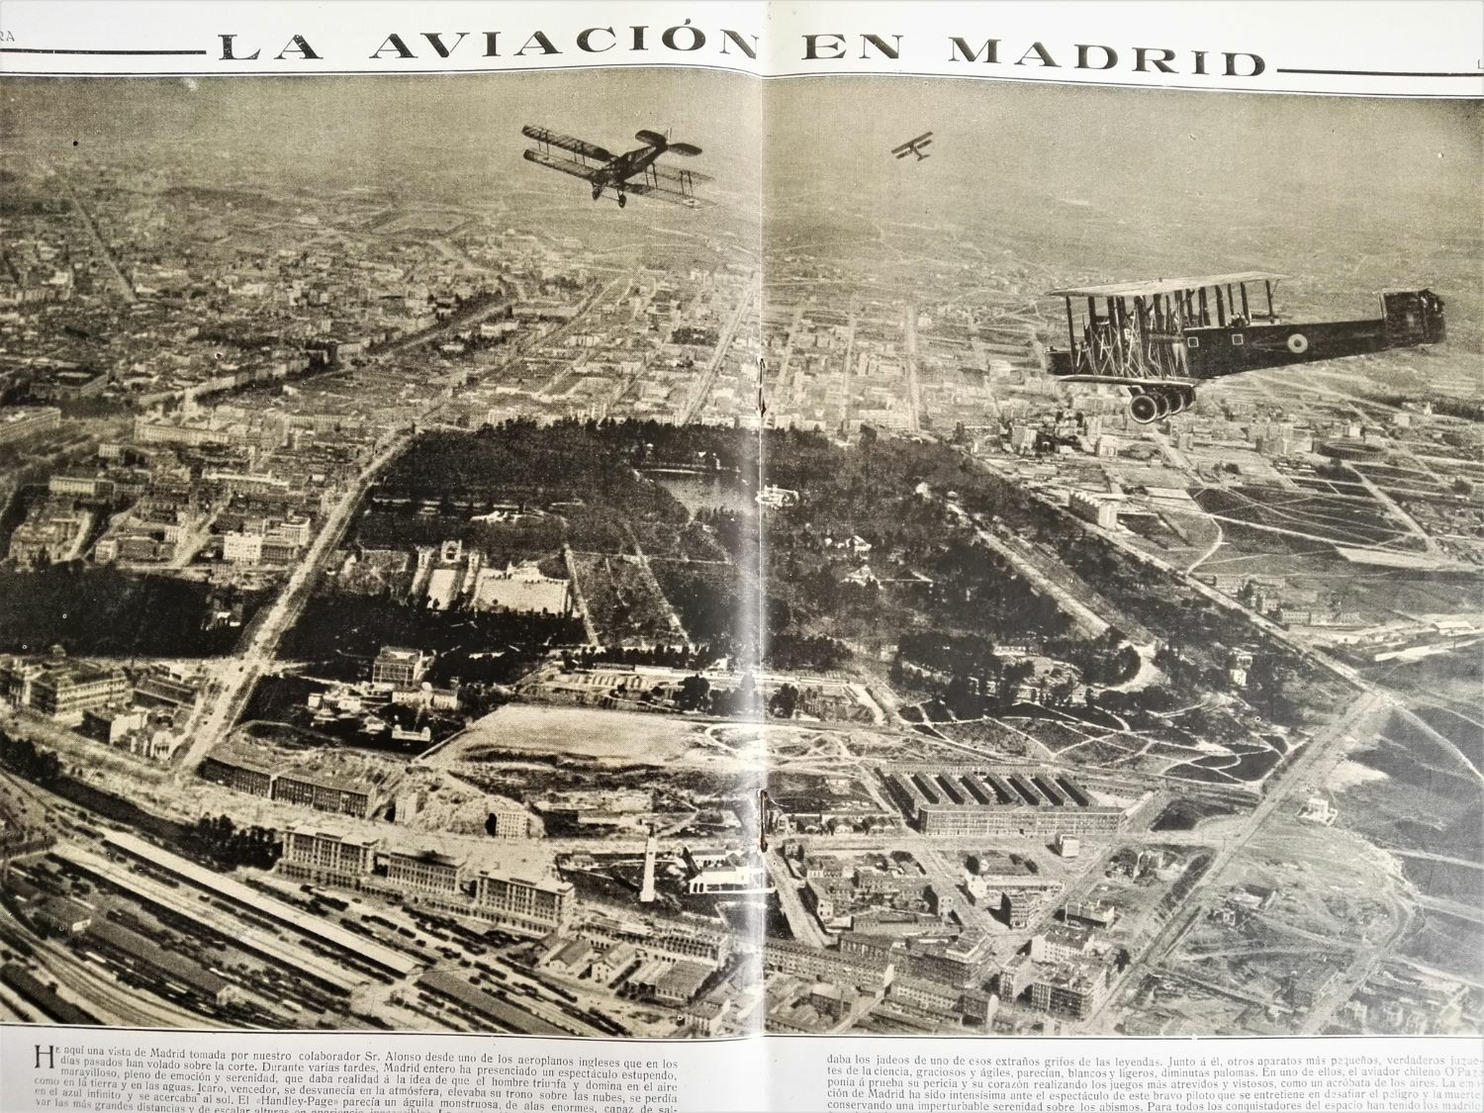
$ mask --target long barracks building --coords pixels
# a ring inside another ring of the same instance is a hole
[[[1059,835],[1106,835],[1118,832],[1125,821],[1126,808],[1096,804],[1084,789],[1065,774],[1029,767],[992,769],[956,766],[923,766],[892,769],[883,773],[886,788],[914,826],[926,835],[1049,838]]]
[[[412,902],[487,921],[522,934],[540,936],[567,926],[575,910],[572,884],[553,876],[527,876],[487,869],[432,851],[399,850],[341,831],[299,825],[283,830],[283,852],[276,870],[286,878],[387,893]]]

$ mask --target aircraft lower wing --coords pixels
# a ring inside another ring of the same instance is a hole
[[[555,157],[533,149],[529,149],[524,152],[525,159],[544,167],[562,172],[589,181],[593,181],[601,168],[586,165],[575,160]]]
[[[650,166],[649,170],[658,182],[669,184],[680,187],[688,187],[691,183],[702,182],[709,182],[713,180],[712,176],[697,171],[655,163]]]
[[[664,184],[631,180],[624,185],[624,190],[632,194],[691,208],[711,207],[712,202],[700,199],[688,192]]]
[[[1187,377],[1143,377],[1104,375],[1075,374],[1053,376],[1057,381],[1070,383],[1150,387],[1187,386],[1194,387],[1202,381]]]
[[[704,173],[666,165],[651,164],[637,180],[632,180],[625,185],[629,191],[672,203],[694,208],[707,207],[710,203],[694,196],[696,183],[713,181],[712,177]]]

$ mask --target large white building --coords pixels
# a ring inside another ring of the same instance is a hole
[[[367,889],[488,922],[525,935],[541,936],[567,927],[575,911],[574,886],[556,876],[522,876],[496,869],[475,870],[464,860],[434,851],[401,846],[395,847],[336,828],[318,825],[291,827],[283,831],[283,851],[276,870],[286,877],[351,889]]]
[[[222,559],[228,563],[246,565],[256,565],[262,561],[264,539],[261,535],[241,532],[229,532],[222,535]]]
[[[687,892],[693,895],[729,893],[734,894],[763,894],[773,891],[766,865],[759,856],[742,852],[686,853],[686,860],[692,871],[687,881]]]
[[[61,410],[55,407],[7,407],[0,410],[0,444],[9,444],[60,426]]]
[[[283,833],[283,849],[278,868],[287,877],[354,888],[371,869],[374,841],[313,827],[287,828]]]

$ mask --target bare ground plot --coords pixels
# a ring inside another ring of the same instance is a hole
[[[1387,945],[1406,927],[1412,913],[1411,890],[1394,858],[1369,846],[1347,831],[1307,825],[1290,820],[1269,828],[1236,857],[1209,892],[1212,908],[1228,902],[1238,914],[1234,924],[1214,921],[1187,935],[1173,957],[1206,955],[1224,949],[1243,955],[1270,947],[1281,951]],[[1247,893],[1262,898],[1261,906],[1245,905],[1231,898]]]
[[[1163,531],[1173,535],[1174,541],[1164,537],[1163,542],[1167,547],[1167,558],[1171,563],[1180,564],[1184,557],[1189,564],[1205,552],[1222,536],[1220,524],[1192,508],[1182,509],[1160,505],[1154,507],[1163,525]]]
[[[1151,825],[1152,831],[1183,831],[1196,829],[1205,821],[1232,815],[1236,811],[1232,805],[1224,801],[1207,800],[1197,797],[1180,797],[1171,801],[1160,813]]]
[[[1366,488],[1358,482],[1308,476],[1290,477],[1294,485],[1306,491],[1311,491],[1323,494],[1366,498]]]
[[[1362,670],[1368,678],[1393,690],[1409,694],[1426,703],[1447,706],[1469,717],[1478,717],[1479,692],[1484,689],[1484,656],[1474,647],[1455,652],[1431,655],[1415,661],[1387,662]],[[1452,736],[1452,731],[1442,731],[1445,735]]]
[[[1209,514],[1269,531],[1280,530],[1303,538],[1355,547],[1395,546],[1409,535],[1406,527],[1393,519],[1373,500],[1294,491],[1277,487],[1238,486],[1202,489],[1194,494],[1195,501]]]
[[[1392,862],[1345,832],[1283,823],[1241,852],[1210,891],[1206,906],[1166,962],[1166,969],[1265,1007],[1268,1003],[1300,1013],[1316,1006],[1298,991],[1302,980],[1320,972],[1345,970],[1358,948],[1390,946],[1408,928],[1412,915],[1406,884]]]
[[[1484,857],[1484,791],[1476,775],[1455,752],[1437,743],[1427,732],[1412,726],[1402,716],[1393,716],[1380,738],[1364,740],[1366,746],[1349,754],[1350,762],[1370,772],[1370,776],[1352,778],[1335,796],[1341,823],[1379,844],[1471,861]]]
[[[991,719],[935,724],[935,729],[946,738],[985,752],[1017,758],[1023,758],[1036,752],[1033,742],[1022,732],[1014,730]]]
[[[1402,944],[1399,952],[1426,965],[1477,983],[1484,980],[1484,926],[1477,922],[1427,909],[1423,914],[1421,923]]]
[[[1196,560],[1214,538],[1214,534],[1202,545],[1192,539],[1192,535],[1175,516],[1151,510],[1147,512],[1120,513],[1118,522],[1138,539],[1134,543],[1181,567]]]
[[[1450,709],[1436,707],[1418,709],[1416,714],[1432,728],[1449,739],[1469,759],[1476,769],[1484,770],[1484,725],[1469,716]]]
[[[1173,916],[1182,915],[1181,901],[1191,885],[1202,876],[1211,857],[1207,848],[1199,846],[1173,847],[1126,845],[1113,852],[1104,868],[1104,874],[1089,891],[1089,900],[1116,909],[1117,916],[1112,925],[1099,933],[1111,944],[1127,948],[1132,955],[1140,953]]]
[[[1157,1035],[1171,1037],[1221,1035],[1242,1032],[1241,1019],[1252,1008],[1246,1002],[1193,985],[1185,980],[1162,974],[1148,974],[1118,998],[1124,1015],[1117,1027],[1122,1032],[1132,1035]]]
[[[966,752],[962,747],[930,736],[913,733],[898,735],[867,733],[863,732],[850,735],[849,749],[856,756],[877,760],[888,760],[912,763],[958,762],[965,760]]]
[[[558,708],[511,704],[477,721],[436,757],[437,764],[478,759],[483,752],[504,751],[580,756],[621,763],[659,765],[694,751],[704,724],[658,715],[602,710]]]
[[[1408,467],[1398,463],[1380,463],[1365,461],[1354,461],[1350,466],[1378,486],[1408,488],[1415,490],[1441,489],[1442,485],[1434,474],[1414,467]]]
[[[1484,907],[1484,865],[1476,863],[1416,857],[1401,855],[1402,868],[1407,878],[1425,895],[1474,908]]]
[[[1315,577],[1354,576],[1357,567],[1339,557],[1329,543],[1256,530],[1222,521],[1223,543],[1216,553],[1199,565],[1196,575]]]
[[[1004,717],[1001,727],[1018,732],[1063,760],[1093,768],[1172,776],[1200,783],[1247,788],[1259,786],[1282,762],[1289,749],[1280,736],[1256,734],[1222,707],[1199,706],[1183,710],[1184,716],[1166,715],[1162,724],[1148,729],[1115,730],[1066,716],[1059,720],[1031,717]],[[955,728],[938,726],[939,731],[950,732]]]

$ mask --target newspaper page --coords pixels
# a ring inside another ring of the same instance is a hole
[[[1484,1106],[1484,479],[1481,374],[1484,4],[209,3],[4,1],[0,48],[0,1112],[414,1111],[1469,1111]]]

